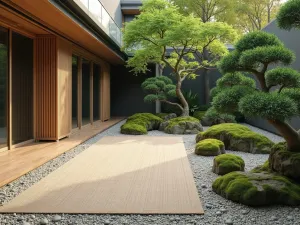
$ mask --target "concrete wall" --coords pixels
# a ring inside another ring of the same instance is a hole
[[[121,4],[121,0],[100,0],[100,1],[111,16],[120,28],[122,28],[122,17]]]
[[[283,42],[285,46],[295,52],[296,58],[295,62],[291,65],[291,67],[299,71],[300,69],[300,31],[298,30],[294,30],[288,31],[282,30],[277,27],[276,21],[273,21],[267,26],[263,29],[265,31],[274,34]],[[258,118],[250,118],[252,119],[247,119],[248,123],[257,127],[279,134],[278,131],[265,120]],[[299,118],[295,118],[291,120],[291,125],[297,129],[300,129],[300,120]]]

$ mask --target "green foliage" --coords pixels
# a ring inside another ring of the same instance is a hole
[[[290,99],[294,101],[294,102],[297,106],[298,111],[297,115],[299,115],[300,113],[300,100],[299,102],[300,96],[300,88],[287,88],[283,89],[281,93],[286,96]]]
[[[213,184],[212,187],[215,192],[230,200],[251,206],[258,206],[278,204],[291,205],[300,205],[300,186],[297,184],[292,182],[288,179],[286,177],[263,173],[254,173],[234,172],[230,173],[216,179]]]
[[[184,91],[183,94],[185,98],[188,103],[190,112],[190,114],[192,114],[197,110],[199,109],[199,98],[197,93],[193,93],[190,89],[189,91]]]
[[[223,123],[236,123],[235,116],[230,114],[224,113],[219,113],[214,107],[210,107],[206,112],[203,118],[204,119],[213,125],[215,125]]]
[[[279,39],[276,35],[265,32],[259,31],[255,31],[257,32],[252,32],[244,36],[236,43],[235,48],[238,52],[245,52],[243,51],[254,49],[258,47],[277,46],[283,46],[282,42]]]
[[[226,88],[217,86],[213,91],[214,96],[212,105],[220,112],[228,113],[239,112],[248,117],[261,117],[268,120],[281,132],[285,131],[282,135],[289,143],[289,149],[300,139],[296,137],[293,141],[293,128],[286,122],[293,117],[300,115],[300,105],[299,101],[300,93],[300,73],[290,68],[276,68],[269,70],[268,69],[271,64],[282,65],[290,65],[295,58],[294,53],[283,46],[283,44],[275,35],[260,31],[247,34],[239,40],[234,51],[223,58],[219,64],[219,68],[223,73],[232,72],[240,72],[251,73],[256,79],[261,88],[253,89],[255,88],[243,88],[240,83],[235,84],[231,87]],[[221,80],[219,82],[221,86],[225,82]],[[279,88],[274,90],[273,87]]]
[[[150,113],[137,113],[127,119],[126,123],[122,125],[121,129],[121,133],[123,134],[136,135],[140,135],[147,134],[148,129],[149,130],[158,129],[159,125],[163,120],[160,118]]]
[[[250,117],[254,117],[258,115],[264,119],[277,120],[284,121],[285,119],[289,119],[296,115],[298,111],[296,103],[291,99],[286,96],[275,92],[271,93],[267,93],[257,92],[258,93],[244,96],[239,102],[239,110],[246,116]]]
[[[209,23],[201,23],[198,18],[191,15],[187,16],[182,15],[176,6],[169,2],[164,0],[145,0],[141,9],[141,14],[137,16],[134,20],[125,25],[123,40],[125,50],[130,51],[134,53],[134,57],[128,60],[128,66],[133,68],[133,71],[137,73],[146,71],[148,63],[157,63],[164,66],[167,65],[172,67],[178,75],[182,77],[195,78],[196,76],[195,71],[205,66],[213,66],[218,58],[228,53],[225,43],[234,41],[238,36],[232,27],[224,23],[219,22]],[[194,53],[203,51],[205,45],[213,59],[209,61],[203,61],[196,59]],[[173,51],[169,57],[165,54],[166,47],[172,47]]]
[[[222,141],[215,139],[206,139],[197,143],[195,149],[195,154],[199,155],[208,156],[215,156],[221,154],[221,149],[224,149],[224,144]]]
[[[266,82],[267,86],[270,87],[280,85],[281,87],[288,88],[300,87],[300,73],[290,68],[277,68],[270,70],[265,74]]]
[[[180,123],[185,122],[195,122],[199,123],[200,121],[197,119],[193,117],[188,116],[186,117],[180,117],[174,118],[169,120],[169,123],[166,129],[166,130],[170,130],[173,127],[180,124]]]
[[[300,0],[290,0],[284,4],[280,9],[279,12],[276,17],[278,26],[282,29],[289,30],[290,30],[293,28],[300,28]]]
[[[238,104],[241,99],[246,96],[250,94],[255,92],[255,89],[250,87],[242,86],[238,85],[231,88],[224,89],[224,91],[220,92],[217,96],[213,98],[213,102],[212,104],[218,112],[226,113],[226,112],[230,113],[234,113],[239,111]]]
[[[241,55],[239,62],[240,65],[245,68],[252,68],[256,69],[260,68],[261,65],[273,63],[281,63],[284,65],[289,65],[294,61],[295,57],[294,53],[288,49],[282,46],[264,46],[260,47],[256,47],[255,49],[251,49],[243,52]]]
[[[207,111],[195,111],[193,115],[193,117],[199,120],[200,122],[204,116],[206,112]]]
[[[224,154],[217,156],[214,160],[219,169],[219,175],[223,175],[234,171],[244,171],[245,164],[243,159],[239,156],[232,154]]]
[[[164,76],[158,76],[160,77],[155,77],[149,78],[144,81],[141,86],[143,90],[149,95],[145,96],[144,101],[147,103],[152,103],[156,101],[166,101],[168,98],[176,96],[176,86],[172,84],[172,80],[171,79]]]
[[[224,75],[219,79],[217,81],[217,88],[222,89],[229,87],[232,87],[237,85],[250,87],[255,88],[256,88],[256,84],[254,80],[254,79],[247,77],[244,74],[240,73],[228,73]]]
[[[147,72],[148,63],[155,63],[163,67],[167,66],[171,68],[178,84],[182,82],[186,79],[195,79],[197,76],[197,71],[205,67],[215,67],[219,59],[228,53],[225,43],[233,43],[237,37],[236,31],[230,26],[224,23],[216,22],[203,23],[197,18],[192,15],[186,16],[180,13],[178,8],[170,1],[162,0],[144,0],[141,9],[141,14],[135,17],[133,21],[125,24],[123,39],[124,47],[122,48],[126,51],[134,54],[127,62],[127,66],[130,67],[135,74]],[[168,92],[168,96],[176,94],[183,108],[183,115],[187,114],[188,105],[179,90],[175,93],[173,90]],[[204,50],[208,55],[207,59],[203,60]],[[167,48],[173,49],[169,55]]]

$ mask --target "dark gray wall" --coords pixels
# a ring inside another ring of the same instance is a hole
[[[182,89],[185,91],[187,91],[191,90],[193,94],[194,93],[197,93],[199,98],[199,103],[200,105],[204,105],[205,103],[205,99],[204,80],[204,76],[200,75],[204,72],[201,69],[198,73],[197,71],[198,76],[193,80],[186,79],[182,84]],[[216,80],[221,77],[221,76],[220,72],[216,69],[209,72],[210,80],[210,88],[211,88],[215,87],[216,83]],[[171,72],[172,72],[170,68],[169,69],[168,67],[164,69],[163,74],[164,75],[169,77],[175,81],[174,77],[172,77]]]
[[[144,100],[145,94],[141,87],[142,82],[147,78],[155,76],[155,66],[149,66],[150,71],[146,74],[143,74],[136,76],[127,68],[123,66],[119,66],[117,67],[112,67],[111,76],[111,116],[130,116],[135,113],[146,112],[155,113],[155,104],[144,103],[143,98]]]
[[[121,4],[121,0],[100,0],[100,1],[103,5],[110,15],[114,20],[121,29],[122,27],[122,17]]]
[[[288,31],[282,30],[277,27],[276,21],[273,21],[267,26],[263,29],[265,31],[274,34],[283,42],[285,46],[295,52],[296,58],[295,62],[291,65],[291,67],[299,71],[300,69],[300,31],[298,30],[294,30]],[[258,118],[257,118],[246,119],[248,123],[257,127],[279,134],[278,131],[265,120]],[[291,120],[291,125],[297,129],[300,129],[300,120],[299,118],[295,118]]]

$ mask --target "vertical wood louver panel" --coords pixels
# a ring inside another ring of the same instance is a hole
[[[103,65],[102,69],[101,78],[101,117],[102,122],[110,119],[110,66],[106,64],[107,65]]]
[[[69,135],[72,129],[72,71],[72,55],[71,46],[68,42],[58,38],[58,59],[57,64],[58,74],[58,89],[57,87],[58,95],[58,100],[57,98],[58,106],[58,113],[57,111],[58,117],[58,139],[62,138]]]
[[[35,45],[35,63],[36,67],[35,80],[34,87],[35,85],[35,99],[36,108],[35,116],[36,114],[35,123],[35,138],[38,140],[57,140],[58,135],[57,112],[57,45],[57,40],[55,36],[51,35],[38,35],[36,39]]]

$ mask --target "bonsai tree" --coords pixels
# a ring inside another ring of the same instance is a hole
[[[181,111],[183,111],[183,107],[179,104],[175,102],[170,102],[172,101],[168,100],[169,98],[176,97],[176,85],[174,85],[171,79],[165,76],[159,76],[157,77],[152,77],[147,79],[143,82],[141,86],[142,88],[147,94],[143,100],[147,103],[152,103],[158,101],[171,105],[178,107]]]
[[[290,30],[293,28],[300,28],[300,0],[290,0],[284,4],[280,9],[278,14],[277,15],[277,23],[278,25],[281,29]]]
[[[238,82],[234,81],[235,77],[227,75],[223,78],[222,85],[229,84],[227,88],[218,92],[218,86],[216,91],[217,93],[213,100],[213,106],[219,111],[233,112],[238,111],[249,117],[260,117],[265,119],[277,129],[286,141],[288,150],[295,152],[300,152],[300,133],[292,127],[289,121],[292,117],[300,115],[300,73],[288,67],[278,67],[268,70],[271,65],[280,65],[287,66],[291,64],[295,58],[293,52],[284,47],[283,43],[274,35],[259,31],[257,32],[249,33],[239,40],[234,51],[220,61],[219,68],[222,73],[229,73],[242,72],[251,73],[256,78],[259,88],[255,88],[252,81],[247,78],[240,79]]]
[[[189,116],[189,106],[181,90],[182,83],[186,79],[196,79],[196,72],[202,68],[207,68],[215,65],[220,58],[228,53],[225,43],[234,41],[237,35],[234,29],[227,24],[214,22],[210,23],[203,23],[198,19],[191,15],[186,17],[180,13],[177,7],[167,0],[144,0],[141,9],[141,14],[136,17],[133,21],[125,24],[123,40],[124,44],[124,50],[134,55],[127,61],[127,66],[133,68],[132,70],[135,74],[147,72],[148,63],[154,63],[160,65],[160,69],[169,66],[172,70],[172,74],[176,80],[176,86],[175,93],[181,105],[182,111],[182,116]],[[215,59],[210,61],[204,60],[203,48]],[[152,100],[160,100],[159,95],[152,95]]]

